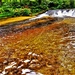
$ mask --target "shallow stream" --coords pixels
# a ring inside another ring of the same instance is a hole
[[[2,26],[0,28],[0,75],[75,75],[75,18],[64,19],[64,20],[59,21],[59,20],[55,18],[54,18],[47,17],[40,19],[24,23],[15,24]]]

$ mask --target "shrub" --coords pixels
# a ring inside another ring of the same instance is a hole
[[[31,10],[27,8],[24,8],[22,11],[22,16],[29,16],[31,14]]]
[[[21,9],[23,8],[19,8],[18,10],[18,8],[14,10],[14,16],[29,16],[31,14],[31,10],[27,8]]]
[[[14,9],[14,16],[20,16],[22,12],[22,8],[18,8]]]
[[[23,16],[27,16],[31,14],[31,10],[27,8],[14,8],[16,9],[12,8],[8,8],[4,6],[0,8],[0,18],[4,17],[2,18],[10,17]]]
[[[56,0],[58,1],[50,1],[50,3],[48,5],[49,8],[52,9],[64,9],[69,8],[73,8],[72,4],[70,5],[71,4],[66,2],[68,1],[60,1]]]

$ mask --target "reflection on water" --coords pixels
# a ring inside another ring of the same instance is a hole
[[[74,75],[75,73],[75,34],[74,29],[75,25],[69,24],[62,22],[59,22],[51,24],[45,26],[45,25],[42,26],[38,28],[37,27],[32,29],[28,29],[24,31],[24,30],[17,33],[8,34],[5,36],[1,36],[0,39],[0,75]],[[43,22],[42,24],[44,24]],[[36,22],[35,23],[36,25]]]

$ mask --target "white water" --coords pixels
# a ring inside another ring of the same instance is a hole
[[[41,14],[34,18],[30,19],[31,20],[37,19],[48,16],[55,17],[61,17],[62,18],[67,17],[71,17],[75,18],[75,9],[60,9],[58,10],[52,10],[46,11],[46,12]]]
[[[53,14],[50,16],[55,17],[75,17],[75,9],[68,9],[66,10],[54,10]],[[48,14],[49,14],[49,13],[48,12]]]

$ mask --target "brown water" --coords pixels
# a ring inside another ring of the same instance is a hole
[[[3,33],[0,33],[0,75],[75,75],[75,29],[74,31],[75,26],[74,22],[73,22],[68,19],[63,21],[57,22],[53,19],[49,18],[44,19],[46,20],[37,20],[26,24],[20,25],[15,25],[17,26],[7,28],[7,33],[6,30],[3,30]],[[26,25],[27,26],[30,25],[30,28],[25,29]],[[35,26],[37,25],[41,25],[43,26],[35,27]],[[17,31],[13,31],[13,29],[15,30]],[[33,28],[31,27],[32,25],[33,27]],[[18,32],[17,30],[18,28]]]

